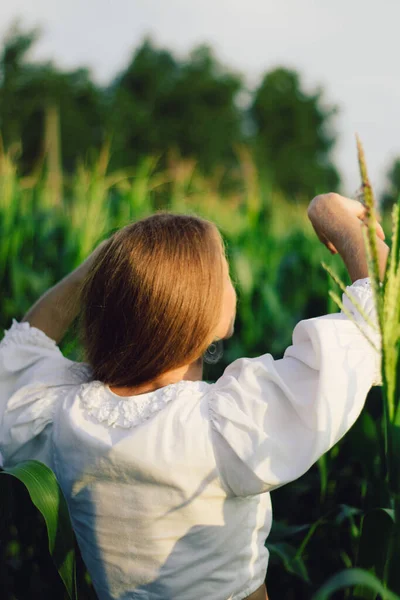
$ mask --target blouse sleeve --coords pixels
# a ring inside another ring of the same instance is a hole
[[[49,463],[50,459],[48,458],[49,432],[46,426],[52,422],[58,394],[59,386],[77,383],[77,371],[73,367],[80,364],[65,358],[54,340],[50,338],[42,331],[26,322],[20,323],[13,319],[11,328],[5,331],[4,337],[0,343],[0,465],[9,466],[21,461],[34,458]]]
[[[302,321],[294,328],[292,344],[280,360],[274,360],[269,353],[256,358],[243,358],[232,363],[216,383],[209,397],[209,412],[215,456],[222,483],[229,495],[245,496],[268,492],[300,477],[351,428],[363,408],[367,394],[373,384],[380,384],[380,337],[377,326],[372,292],[369,278],[353,283],[347,290],[369,318],[367,324],[345,294],[342,300],[347,311],[351,312],[359,327],[342,312]]]

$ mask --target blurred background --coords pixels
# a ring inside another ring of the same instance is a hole
[[[360,134],[384,221],[400,191],[400,144],[397,116],[400,94],[396,43],[400,6],[395,0],[366,4],[360,0],[328,2],[317,1],[205,0],[198,2],[147,0],[56,0],[15,0],[0,6],[0,327],[9,328],[12,318],[20,319],[37,297],[81,262],[101,239],[128,222],[163,208],[199,214],[217,222],[224,236],[239,297],[236,334],[226,345],[222,361],[208,368],[207,378],[215,379],[234,358],[270,352],[278,358],[290,343],[293,327],[299,320],[336,310],[328,293],[334,286],[320,265],[323,259],[345,278],[340,259],[331,257],[316,239],[306,218],[306,205],[316,193],[335,190],[353,196],[360,184],[354,134]],[[271,598],[305,600],[336,570],[356,564],[361,511],[378,503],[377,461],[379,434],[374,424],[380,411],[379,392],[372,392],[366,410],[349,435],[302,478],[273,494],[276,523],[268,544],[271,554],[268,582]],[[17,482],[2,482],[3,508],[0,541],[0,598],[63,598],[63,591],[48,554],[44,525]],[[82,358],[74,325],[61,345],[65,354],[76,361]],[[95,598],[82,563],[79,574],[81,598]]]

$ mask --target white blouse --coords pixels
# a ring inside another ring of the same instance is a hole
[[[380,381],[380,357],[353,322],[341,313],[301,321],[293,332],[293,344],[278,361],[269,354],[234,361],[216,383],[183,381],[140,396],[118,397],[103,382],[90,380],[90,366],[65,359],[55,342],[38,329],[14,319],[0,344],[0,447],[5,467],[27,459],[39,459],[54,471],[67,500],[78,544],[100,600],[198,600],[241,600],[256,590],[265,579],[269,556],[265,544],[272,522],[270,492],[302,475],[349,430],[362,410],[369,388]],[[369,280],[364,278],[348,288],[368,315],[376,319]],[[380,338],[344,297],[344,303],[380,348]]]

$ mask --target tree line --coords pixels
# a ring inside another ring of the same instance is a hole
[[[198,46],[184,59],[179,60],[169,50],[159,49],[148,38],[135,51],[124,69],[106,86],[97,85],[86,68],[64,71],[51,62],[31,62],[28,55],[40,36],[37,30],[23,31],[15,25],[5,37],[0,56],[0,129],[3,145],[7,148],[20,144],[19,166],[23,174],[33,171],[43,158],[47,114],[56,108],[59,120],[62,166],[66,172],[74,170],[77,160],[87,159],[99,151],[106,141],[111,143],[111,169],[135,167],[144,155],[158,155],[161,169],[169,151],[176,151],[180,156],[194,158],[204,174],[211,174],[222,165],[226,168],[234,167],[238,160],[238,148],[244,144],[250,149],[257,166],[273,186],[292,198],[313,194],[321,190],[340,188],[340,177],[331,155],[338,137],[333,124],[338,107],[327,104],[322,88],[312,92],[305,91],[299,72],[281,67],[265,73],[256,89],[248,91],[243,76],[228,69],[219,63],[210,47]]]

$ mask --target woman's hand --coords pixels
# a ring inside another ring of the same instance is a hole
[[[339,253],[344,261],[353,282],[369,276],[362,229],[368,217],[366,207],[358,201],[346,198],[334,193],[316,196],[310,204],[308,210],[308,216],[319,238],[333,254]],[[377,221],[376,226],[379,267],[381,278],[383,278],[388,254],[388,247],[383,241],[385,236],[381,226]]]
[[[311,202],[308,209],[308,215],[316,233],[322,243],[335,255],[338,251],[330,238],[335,237],[335,233],[339,224],[343,227],[343,216],[347,213],[349,226],[357,220],[361,223],[366,224],[368,219],[367,208],[361,202],[333,193],[316,196]],[[378,220],[376,226],[377,235],[381,240],[385,240],[385,234]]]

